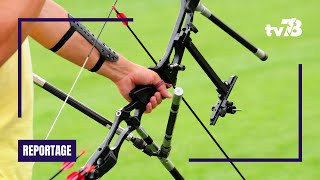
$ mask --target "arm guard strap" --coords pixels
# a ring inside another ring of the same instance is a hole
[[[98,61],[95,66],[91,69],[88,71],[94,72],[98,71],[102,65],[104,61],[109,61],[114,62],[118,61],[119,57],[116,52],[103,43],[98,39],[83,25],[79,22],[75,21],[70,21],[70,28],[55,46],[53,48],[49,49],[54,52],[58,51],[73,34],[75,31],[79,32],[82,36],[98,50],[100,54],[100,57]],[[69,14],[68,17],[70,18],[74,18]]]

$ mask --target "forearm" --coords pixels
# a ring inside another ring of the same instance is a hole
[[[70,27],[70,22],[37,22],[34,26],[30,34],[33,38],[41,44],[48,49],[54,47]],[[62,57],[80,66],[82,66],[87,57],[89,52],[93,45],[87,41],[79,32],[75,32],[70,38],[56,53]],[[106,61],[99,70],[98,73],[103,75],[107,77],[116,82],[119,77],[131,70],[127,69],[133,64],[120,55],[119,56],[119,62],[110,62]],[[44,18],[50,17],[61,18],[68,18],[68,12],[56,3],[52,1],[46,1],[42,11],[41,12],[39,17]],[[96,64],[100,56],[100,54],[98,50],[94,48],[84,68],[90,69]]]
[[[45,1],[46,0],[1,0],[0,3],[1,10],[0,13],[0,24],[2,25],[0,29],[0,66],[5,63],[5,61],[9,59],[12,54],[17,50],[18,40],[18,18],[23,18],[27,17],[30,18],[34,17],[38,17],[41,10]],[[31,28],[32,23],[23,23],[22,34],[22,40],[24,40],[28,34]]]

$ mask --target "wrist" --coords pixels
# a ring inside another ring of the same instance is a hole
[[[137,66],[137,65],[131,62],[124,57],[119,54],[119,60],[115,62],[105,61],[100,69],[99,69],[98,73],[108,78],[115,83],[119,81],[129,74],[129,73],[133,71],[134,67]]]

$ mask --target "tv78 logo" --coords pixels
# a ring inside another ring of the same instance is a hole
[[[282,36],[289,37],[287,36],[297,37],[301,35],[302,34],[302,30],[301,28],[302,24],[301,21],[296,18],[293,18],[289,19],[282,19],[281,24],[286,25],[286,28],[284,32],[283,31],[285,27],[273,27],[269,24],[267,24],[267,26],[265,28],[267,36],[271,37],[273,35],[273,31],[277,37],[284,35]]]

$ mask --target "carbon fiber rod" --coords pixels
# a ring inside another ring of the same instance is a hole
[[[167,157],[162,157],[160,154],[157,156],[160,161],[162,164],[172,176],[174,179],[179,180],[184,180],[183,176],[180,173],[176,168],[172,161]],[[159,152],[160,149],[158,145],[153,140],[149,135],[143,128],[141,125],[140,127],[136,129],[137,132],[148,145],[149,148],[154,152]]]
[[[176,87],[174,90],[174,94],[173,96],[172,103],[171,107],[168,121],[164,138],[160,150],[160,155],[164,157],[168,157],[170,153],[171,149],[171,144],[172,138],[177,116],[179,110],[180,104],[183,94],[183,89],[179,87]]]
[[[73,107],[86,115],[102,125],[108,127],[106,128],[110,129],[113,123],[112,122],[83,104],[72,97],[68,97],[67,104],[71,105]],[[39,76],[37,74],[33,73],[33,82],[40,87],[63,101],[67,98],[67,94],[62,91],[49,83],[45,80]],[[132,141],[136,147],[135,143],[142,143],[140,142],[135,142],[140,140],[139,139],[139,138],[134,137],[132,133],[131,133],[127,136],[126,140],[128,141]],[[119,126],[117,130],[116,134],[120,135],[123,130],[125,129]]]
[[[268,57],[267,53],[259,48],[258,48],[248,41],[243,37],[226,24],[223,22],[217,17],[207,8],[200,2],[199,3],[195,10],[200,12],[203,16],[207,17],[210,21],[217,25],[217,26],[223,30],[241,44],[254,54],[261,60],[264,61],[268,59]]]

